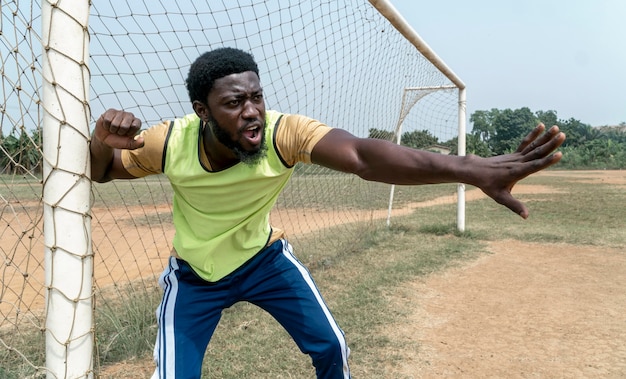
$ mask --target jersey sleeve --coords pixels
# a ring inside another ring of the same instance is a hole
[[[277,127],[275,140],[278,151],[282,158],[288,165],[292,166],[299,162],[311,164],[311,153],[314,147],[320,139],[326,135],[332,128],[323,123],[305,116],[294,114],[285,114]]]
[[[170,121],[157,124],[140,132],[144,139],[144,145],[140,148],[133,150],[121,150],[121,158],[123,166],[130,174],[136,177],[144,177],[149,175],[162,173],[162,162],[165,143],[170,124]]]

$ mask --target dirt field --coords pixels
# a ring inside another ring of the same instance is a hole
[[[400,355],[402,364],[392,363],[386,369],[389,378],[626,378],[626,255],[624,251],[562,244],[541,244],[507,240],[490,243],[490,253],[464,265],[407,284],[392,294],[390,299],[397,307],[410,310],[408,317],[382,331],[391,339],[411,348],[392,352]],[[586,182],[626,185],[626,172],[610,173],[593,171],[576,173]],[[518,186],[516,193],[547,193],[552,189],[539,186]],[[483,197],[479,192],[468,192],[466,199],[470,201]],[[129,367],[109,368],[111,377]],[[423,207],[430,204],[412,204],[409,208]]]
[[[388,368],[391,378],[626,378],[626,257],[623,251],[611,250],[560,244],[537,244],[514,241],[498,241],[490,245],[491,253],[465,266],[440,273],[398,289],[393,301],[415,309],[409,318],[387,330],[392,340],[411,339],[417,351],[403,351],[403,365]]]
[[[462,266],[426,277],[397,289],[390,299],[398,307],[410,310],[407,318],[381,332],[411,348],[392,352],[402,356],[402,364],[389,364],[387,378],[626,378],[626,255],[624,251],[559,244],[525,243],[513,240],[492,242],[489,247],[491,253]],[[108,378],[146,377],[153,370],[150,361],[106,368],[102,376]],[[591,171],[578,173],[583,180],[593,183],[608,183],[626,186],[626,172]],[[515,189],[517,193],[546,193],[552,189],[546,187],[521,185]],[[162,257],[153,257],[153,262],[137,262],[137,270],[149,263],[159,271]],[[426,203],[415,203],[396,214],[408,213],[415,208],[431,205]],[[467,191],[466,200],[471,201],[482,197],[479,191]],[[94,239],[104,239],[100,232],[94,232]],[[136,274],[132,273],[120,274],[120,280]],[[112,220],[95,220],[104,226]]]
[[[412,308],[411,317],[385,330],[391,339],[406,342],[416,350],[401,352],[403,364],[388,367],[389,378],[626,378],[626,251],[562,244],[541,244],[516,241],[497,241],[489,245],[491,253],[461,267],[448,270],[398,288],[392,299],[397,305]],[[626,191],[626,172],[597,172],[576,173],[586,182],[623,185]]]

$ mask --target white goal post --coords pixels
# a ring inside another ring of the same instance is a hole
[[[94,340],[93,327],[92,293],[93,261],[91,243],[89,156],[89,81],[88,60],[89,37],[86,27],[89,15],[89,3],[84,1],[51,3],[42,1],[42,98],[43,152],[43,199],[45,264],[46,314],[45,330],[46,340],[45,354],[48,377],[57,378],[71,378],[92,377]]]
[[[307,115],[362,137],[383,138],[411,146],[414,137],[426,137],[444,153],[465,155],[466,86],[420,37],[388,0],[321,2],[298,0],[236,0],[225,2],[115,1],[0,0],[0,223],[0,263],[0,378],[94,378],[115,360],[117,345],[146,342],[124,329],[122,312],[129,303],[137,310],[136,296],[147,298],[146,320],[153,320],[152,296],[159,291],[155,283],[171,246],[171,188],[161,176],[92,186],[90,178],[89,145],[94,121],[106,108],[123,108],[136,114],[147,126],[192,112],[184,83],[191,62],[202,52],[221,46],[233,46],[251,52],[259,64],[268,109]],[[271,215],[273,223],[286,230],[305,263],[322,264],[325,258],[316,256],[314,251],[340,249],[364,237],[380,225],[392,225],[392,217],[413,213],[415,199],[435,201],[441,197],[456,197],[456,210],[442,203],[437,209],[461,231],[465,230],[465,185],[440,186],[429,192],[374,183],[311,165],[299,165]]]
[[[388,0],[369,0],[393,25],[405,38],[409,41],[436,67],[449,79],[458,90],[458,156],[466,156],[466,85],[429,46],[406,21]],[[461,232],[465,232],[465,183],[459,183],[457,193],[457,229]],[[427,87],[410,89],[406,88],[403,93],[403,104],[396,132],[397,138],[397,142],[400,143],[402,123],[406,114],[403,114],[406,91],[417,90],[441,89],[450,88],[448,87],[431,88]],[[390,197],[388,218],[387,222],[388,226],[390,222],[394,190],[396,186],[392,186]]]

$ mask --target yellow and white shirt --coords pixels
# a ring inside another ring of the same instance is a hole
[[[201,120],[194,114],[153,126],[142,132],[145,142],[143,148],[122,151],[122,163],[128,172],[137,177],[163,173],[168,177],[174,191],[173,208],[173,217],[176,234],[173,241],[174,255],[188,262],[198,275],[208,281],[217,281],[238,268],[269,244],[284,236],[284,231],[270,227],[269,214],[281,191],[288,181],[297,162],[311,163],[311,151],[315,145],[331,128],[315,120],[299,115],[291,115],[268,110],[266,114],[265,136],[268,147],[267,157],[254,167],[240,163],[224,170],[213,171],[204,149]]]

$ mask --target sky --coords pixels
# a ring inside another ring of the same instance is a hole
[[[430,47],[467,86],[467,116],[477,110],[530,108],[532,112],[554,110],[560,120],[576,119],[591,126],[616,125],[626,121],[626,0],[475,0],[471,1],[453,0],[389,0],[403,17]]]

